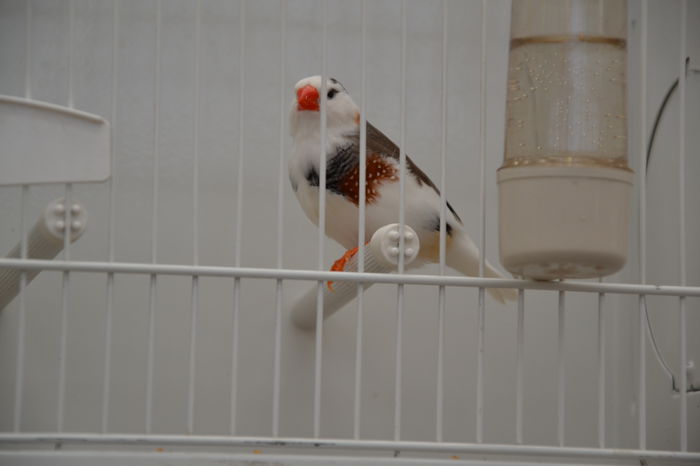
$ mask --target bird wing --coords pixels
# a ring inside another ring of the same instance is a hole
[[[366,130],[367,148],[367,154],[375,154],[393,159],[398,163],[400,159],[400,151],[398,146],[387,136],[369,122],[367,122]],[[407,154],[406,157],[406,166],[410,174],[414,176],[419,186],[423,184],[427,185],[440,195],[440,191],[428,176],[428,175],[419,168]],[[461,219],[452,207],[447,201],[447,207],[459,222],[462,223]],[[354,144],[359,152],[359,131],[358,134],[353,136]]]

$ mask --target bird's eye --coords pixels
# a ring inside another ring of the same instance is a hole
[[[327,98],[330,99],[331,99],[339,92],[335,89],[330,89],[327,94]]]

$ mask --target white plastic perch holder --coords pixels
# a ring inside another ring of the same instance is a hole
[[[399,244],[400,239],[399,224],[389,224],[379,229],[374,233],[370,242],[364,249],[364,271],[368,273],[387,273],[395,271],[398,266],[400,249]],[[331,289],[325,285],[323,289],[323,319],[328,318],[357,295],[358,287],[356,282],[334,281]],[[307,330],[315,328],[316,320],[318,287],[313,286],[295,302],[291,310],[291,319],[297,327]],[[418,237],[414,230],[408,226],[404,224],[404,264],[408,265],[417,257],[420,246]],[[358,255],[356,254],[346,264],[344,270],[348,272],[356,272],[358,268]],[[365,289],[372,285],[372,282],[363,284]]]
[[[71,243],[78,239],[86,229],[87,213],[83,206],[75,201],[70,207],[70,225],[66,225],[65,220],[66,205],[63,198],[50,202],[27,235],[27,259],[39,259],[46,260],[53,259],[64,248],[66,232],[70,232],[69,238]],[[0,311],[16,297],[20,288],[21,271],[16,269],[0,269]],[[9,258],[21,258],[21,241],[5,256]],[[38,275],[39,270],[26,271],[26,285]]]
[[[100,116],[46,102],[4,95],[0,96],[0,185],[29,185],[45,183],[65,183],[98,182],[107,180],[111,173],[111,132],[109,123]],[[87,219],[85,209],[78,203],[74,202],[67,206],[62,198],[50,203],[26,237],[26,259],[53,259],[63,248],[66,243],[65,235],[69,234],[68,241],[73,242],[84,232]],[[19,293],[22,272],[18,270],[0,269],[0,311]],[[21,241],[7,254],[6,258],[22,258]],[[36,277],[39,271],[27,271],[25,276],[27,284]],[[70,224],[66,225],[66,217],[70,218]],[[66,209],[70,209],[70,215],[66,216]]]

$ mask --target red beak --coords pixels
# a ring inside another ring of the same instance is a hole
[[[297,90],[298,110],[303,111],[318,111],[320,107],[319,106],[319,93],[317,89],[313,86],[309,84]]]

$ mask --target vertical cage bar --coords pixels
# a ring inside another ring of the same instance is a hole
[[[438,286],[438,328],[437,343],[436,396],[436,441],[439,442],[443,441],[444,405],[444,362],[445,340],[445,286]]]
[[[476,439],[477,443],[483,443],[483,438],[484,384],[483,378],[484,368],[484,349],[485,319],[486,319],[484,301],[485,297],[483,288],[479,288],[478,301],[477,330],[477,368],[476,381],[477,385],[476,402],[477,407],[476,414]]]
[[[283,281],[279,278],[276,282],[275,317],[274,369],[273,382],[272,431],[272,436],[276,438],[279,434],[280,404],[280,382],[281,360],[281,338],[282,316],[283,294]]]
[[[685,182],[686,154],[686,63],[687,51],[686,36],[687,26],[686,22],[687,18],[687,0],[681,0],[680,43],[679,78],[678,82],[679,100],[679,183],[679,196],[680,210],[679,223],[680,281],[681,286],[685,286],[687,282],[686,233],[686,216],[685,209],[686,203]]]
[[[62,275],[61,302],[61,323],[59,369],[58,404],[57,417],[57,429],[60,433],[64,428],[66,394],[67,348],[68,318],[68,301],[70,282],[70,272],[64,271]],[[69,0],[68,49],[68,61],[67,66],[68,84],[67,107],[74,108],[74,75],[73,58],[74,52],[73,48],[74,28],[74,0]],[[64,248],[63,257],[65,261],[71,261],[72,202],[72,197],[73,188],[71,183],[66,183],[64,199],[65,206],[64,221]]]
[[[193,175],[193,265],[199,265],[199,139],[200,101],[200,59],[201,0],[197,0],[195,15],[195,36],[193,101],[194,101],[193,143],[194,147]],[[199,311],[199,276],[192,276],[191,302],[190,343],[189,354],[189,380],[188,393],[187,430],[189,434],[194,433],[194,413],[196,366],[197,318]]]
[[[277,268],[282,268],[284,247],[283,243],[284,235],[284,214],[285,184],[285,142],[286,138],[285,127],[285,117],[287,104],[286,97],[286,30],[287,8],[287,0],[280,0],[280,115],[279,138],[280,151],[278,165],[277,229]]]
[[[108,261],[113,262],[115,258],[115,237],[114,233],[115,227],[116,174],[115,169],[116,150],[117,86],[118,64],[119,16],[119,0],[113,0],[112,7],[113,20],[112,27],[112,84],[110,105],[111,109],[111,127],[112,131],[111,146],[111,176],[108,182]],[[108,431],[111,369],[112,316],[114,297],[113,291],[114,287],[114,272],[107,273],[106,290],[105,335],[104,366],[102,404],[101,430],[104,434]]]
[[[161,48],[162,0],[157,0],[156,7],[155,42],[154,67],[154,80],[153,85],[154,99],[153,104],[154,118],[153,123],[154,127],[153,142],[152,202],[151,243],[151,261],[154,265],[157,261],[158,247],[158,221],[157,221],[159,206],[158,202],[159,184],[160,149],[159,144],[160,122],[160,82],[161,64],[160,60]]]
[[[74,73],[73,69],[74,53],[73,45],[74,37],[74,21],[75,11],[74,0],[69,0],[69,23],[68,30],[69,28],[68,67],[68,89],[67,106],[70,108],[74,108]]]
[[[117,101],[118,85],[117,81],[118,73],[119,29],[119,6],[120,0],[113,0],[112,49],[112,61],[111,65],[112,79],[111,99],[110,103],[111,111],[111,120],[110,122],[112,135],[111,140],[111,149],[112,155],[110,163],[110,178],[108,182],[108,261],[113,262],[115,258],[116,199],[116,162],[117,140]],[[110,278],[113,279],[113,273],[108,273],[108,286],[109,288]]]
[[[358,272],[364,273],[364,256],[366,220],[365,215],[366,191],[366,107],[367,100],[366,61],[367,28],[366,23],[366,0],[361,0],[361,85],[360,108],[360,148],[359,152],[358,233]],[[356,331],[355,354],[355,374],[353,428],[353,439],[360,439],[361,402],[363,338],[364,284],[358,282]]]
[[[639,250],[640,284],[646,284],[646,174],[647,170],[646,161],[647,117],[647,62],[648,40],[648,0],[641,0],[640,33],[640,116],[639,173],[638,179],[639,187]],[[640,449],[646,449],[646,377],[644,312],[646,307],[644,295],[639,295],[638,304],[638,332],[639,344],[638,353],[639,361],[638,398],[638,444]]]
[[[232,347],[231,376],[230,399],[230,404],[229,433],[236,436],[237,430],[237,399],[238,377],[238,351],[239,329],[240,299],[240,277],[234,278],[233,293],[233,311],[232,334]]]
[[[439,271],[442,276],[445,273],[446,249],[446,162],[447,126],[447,42],[448,38],[447,31],[447,5],[446,0],[442,0],[441,6],[442,12],[442,32],[441,55],[441,141],[440,164],[440,185],[439,252]]]
[[[359,169],[358,204],[358,253],[357,257],[358,267],[358,272],[363,273],[365,264],[364,252],[366,237],[365,233],[366,225],[366,169],[367,147],[367,135],[366,130],[367,122],[366,118],[367,96],[367,71],[366,67],[367,57],[367,0],[361,0],[361,65],[360,72],[361,76],[360,119],[359,123],[360,129]],[[358,283],[358,292],[361,293],[365,290],[362,283]],[[358,300],[358,314],[361,309],[361,300]]]
[[[65,270],[62,274],[61,301],[60,347],[59,354],[59,367],[57,421],[57,431],[62,432],[64,427],[65,399],[66,385],[67,347],[68,317],[68,301],[70,278],[70,272]],[[70,261],[71,210],[72,202],[72,184],[68,183],[65,186],[64,202],[66,207],[64,217],[65,228],[64,233],[64,261]]]
[[[157,300],[156,285],[157,274],[151,274],[150,277],[149,289],[148,334],[147,359],[146,401],[145,412],[145,432],[148,434],[152,432],[152,419],[154,383],[154,357],[155,335],[155,312]]]
[[[639,358],[638,403],[638,441],[640,449],[646,449],[646,386],[645,382],[646,378],[646,351],[645,336],[644,317],[646,310],[646,295],[639,295],[638,308],[639,306],[638,318],[639,324],[638,328],[639,340]]]
[[[68,315],[68,302],[70,283],[70,272],[65,270],[62,274],[61,305],[61,329],[59,371],[58,408],[57,418],[58,432],[63,431],[64,426],[66,390]],[[65,205],[64,222],[65,226],[64,235],[64,251],[63,256],[65,261],[71,261],[71,244],[73,192],[73,187],[71,183],[65,183]],[[68,56],[68,89],[67,106],[73,108],[74,104],[73,87],[73,56],[74,16],[73,0],[69,0],[69,33]]]
[[[518,289],[517,308],[516,350],[516,444],[523,444],[523,409],[524,405],[523,392],[524,370],[524,289]]]
[[[357,301],[358,299],[357,314],[355,352],[355,377],[354,398],[353,439],[360,439],[361,403],[362,372],[363,344],[363,318],[364,308],[363,310],[364,292],[363,285],[359,282]]]
[[[246,0],[240,0],[239,23],[239,58],[240,62],[239,67],[239,113],[238,132],[239,142],[238,146],[239,157],[237,169],[236,227],[234,249],[235,247],[235,256],[234,261],[236,267],[240,267],[242,251],[241,245],[242,239],[242,222],[243,200],[243,181],[245,145],[245,94],[245,72],[246,68],[245,63],[246,59],[245,26],[245,10]]]
[[[24,85],[25,91],[25,99],[32,99],[31,75],[32,45],[32,0],[26,0],[26,12],[25,25],[26,41],[25,64],[25,81]]]
[[[684,452],[688,450],[688,428],[687,377],[687,347],[686,316],[686,297],[682,295],[679,299],[680,316],[679,323],[679,332],[680,336],[679,340],[680,352],[680,367],[679,386],[680,404],[679,408],[680,412],[680,451]]]
[[[239,144],[238,150],[239,154],[237,180],[236,225],[234,246],[235,250],[235,256],[234,260],[236,267],[240,267],[242,251],[241,245],[242,239],[243,183],[244,160],[245,148],[244,142],[245,136],[244,130],[245,112],[245,63],[246,59],[245,24],[246,0],[240,0],[239,23],[239,118],[238,130]],[[233,306],[232,363],[230,403],[230,435],[235,435],[237,431],[237,396],[238,374],[238,348],[241,280],[238,276],[234,280],[233,295],[234,301]]]
[[[65,207],[64,218],[65,228],[63,240],[64,245],[63,254],[63,258],[66,262],[71,260],[71,227],[72,219],[73,189],[72,183],[65,183],[64,196]]]
[[[558,421],[557,425],[558,441],[559,446],[564,446],[565,440],[565,359],[564,355],[565,347],[565,291],[559,291],[558,296],[558,367],[557,371],[558,375]]]
[[[604,449],[606,442],[606,421],[606,367],[605,363],[606,353],[604,315],[605,293],[599,293],[598,296],[598,384],[598,446]]]
[[[113,20],[112,29],[112,43],[111,72],[112,76],[110,104],[111,116],[110,120],[111,132],[111,148],[112,156],[110,162],[110,176],[108,182],[108,261],[112,263],[115,259],[115,239],[116,217],[116,180],[117,126],[118,63],[119,41],[119,5],[121,0],[113,0],[112,7]],[[107,285],[109,290],[113,281],[113,273],[109,272],[108,276]]]
[[[199,144],[200,106],[200,49],[201,9],[202,0],[196,0],[194,41],[195,42],[194,61],[193,105],[194,109],[193,122],[193,172],[192,176],[193,214],[193,265],[199,265],[199,168],[200,163]]]
[[[111,371],[111,364],[112,360],[111,355],[113,302],[114,302],[113,292],[114,288],[114,274],[110,272],[107,276],[106,293],[105,330],[105,341],[104,364],[102,401],[101,428],[101,433],[107,433],[109,426],[109,409],[110,393]]]
[[[483,276],[485,264],[486,232],[485,185],[485,157],[486,135],[486,7],[486,0],[481,1],[481,29],[480,84],[480,208],[481,229],[480,234],[479,276]],[[483,369],[484,359],[485,305],[485,289],[480,287],[478,291],[478,322],[477,353],[477,397],[476,430],[477,443],[483,442],[484,390]]]
[[[285,65],[287,0],[280,0],[280,134],[280,149],[278,169],[277,230],[277,268],[282,268],[283,260],[284,214],[284,188],[285,160],[284,156],[285,128],[285,90],[286,86]],[[272,435],[276,438],[279,434],[280,386],[282,306],[283,302],[283,281],[279,278],[276,282],[275,305],[275,332],[274,355]]]
[[[357,440],[360,439],[361,407],[362,368],[363,348],[363,339],[364,291],[363,284],[358,282],[357,309],[356,334],[355,351],[355,370],[354,401],[353,424],[353,438]]]
[[[447,119],[447,57],[448,35],[447,27],[448,12],[447,1],[443,0],[441,4],[442,20],[441,67],[441,150],[440,199],[439,254],[439,269],[440,275],[445,275],[446,249],[446,163]],[[443,437],[444,391],[444,353],[445,309],[445,286],[438,286],[438,322],[436,388],[436,441],[442,441]]]
[[[366,62],[367,29],[366,20],[366,0],[361,0],[361,93],[360,126],[359,175],[359,188],[358,237],[358,272],[364,272],[364,258],[366,217],[366,156],[367,146],[366,127],[367,123],[366,118],[367,95]],[[358,284],[356,334],[355,377],[354,424],[354,439],[360,439],[361,401],[363,342],[364,287],[363,282]]]
[[[405,144],[406,122],[406,52],[407,32],[406,1],[402,0],[400,7],[400,25],[401,31],[400,54],[400,126],[399,159],[399,249],[398,274],[404,273],[405,265],[404,251],[405,245],[404,235],[405,223],[405,171],[406,161]],[[396,317],[395,378],[394,411],[394,440],[398,441],[401,437],[401,426],[402,384],[402,357],[403,335],[403,318],[405,289],[403,284],[398,284],[397,289],[397,308]]]
[[[487,139],[486,130],[487,107],[486,105],[487,81],[487,53],[486,42],[487,32],[486,28],[487,12],[487,4],[486,0],[482,0],[481,9],[481,17],[482,27],[481,31],[480,88],[480,187],[480,216],[481,220],[480,243],[480,249],[479,276],[483,277],[485,269],[486,241],[486,203],[485,180],[486,150]],[[482,288],[479,293],[483,293]]]
[[[17,331],[17,347],[15,373],[15,397],[14,410],[13,429],[16,433],[21,431],[21,425],[23,394],[24,366],[25,338],[26,302],[25,290],[27,285],[26,272],[21,272],[20,276],[19,291],[19,305]],[[26,215],[29,192],[29,185],[22,185],[21,189],[20,206],[20,223],[19,227],[20,239],[20,257],[26,260],[28,253],[28,247],[26,235]]]
[[[679,201],[680,205],[679,228],[680,278],[681,286],[685,286],[687,281],[686,252],[686,198],[685,194],[686,142],[686,66],[687,46],[686,42],[687,24],[687,0],[681,0],[680,31],[679,90]],[[680,296],[679,302],[680,384],[679,388],[680,402],[680,451],[687,451],[688,447],[687,392],[687,345],[686,322],[686,297]]]
[[[320,437],[321,383],[322,356],[323,326],[323,282],[317,283],[317,303],[315,329],[315,346],[314,369],[314,404],[313,433],[315,438]]]
[[[395,369],[395,385],[394,408],[394,440],[399,441],[401,437],[401,424],[402,414],[401,410],[402,402],[402,368],[403,326],[404,284],[399,284],[397,290],[397,303],[396,326],[396,343],[395,354],[396,358]]]
[[[195,387],[196,355],[197,318],[198,312],[199,290],[199,276],[192,276],[191,303],[190,339],[189,354],[189,372],[188,394],[187,417],[187,434],[194,434],[194,409]]]
[[[74,31],[74,0],[69,0],[69,26],[68,61],[67,65],[68,81],[68,87],[67,106],[74,109],[74,68],[73,63],[74,49],[73,45]],[[65,224],[64,245],[64,260],[70,261],[71,251],[72,211],[73,199],[73,187],[71,183],[65,183],[65,207],[64,220]],[[64,286],[67,292],[68,280],[68,272],[65,272],[64,279],[65,277]]]
[[[151,263],[155,264],[157,260],[158,213],[159,173],[159,163],[160,159],[159,148],[160,116],[160,77],[161,67],[160,62],[161,42],[162,0],[156,0],[156,12],[154,69],[154,81],[153,85],[154,99],[154,109],[153,158],[152,187],[152,214],[151,237]],[[149,287],[149,310],[147,362],[146,407],[146,433],[150,433],[152,429],[152,415],[154,367],[155,335],[155,315],[157,304],[157,275],[151,273]]]
[[[322,11],[322,51],[320,99],[320,136],[319,159],[319,208],[318,241],[318,270],[324,270],[324,256],[326,225],[326,188],[327,176],[326,172],[327,142],[327,74],[327,2],[323,2]],[[319,312],[322,312],[322,301],[319,301]],[[322,287],[318,289],[322,292]]]
[[[406,157],[405,146],[406,124],[406,53],[407,31],[406,6],[406,1],[402,0],[400,8],[401,35],[400,48],[400,129],[399,152],[399,228],[400,235],[399,240],[399,250],[398,273],[401,274],[405,272],[405,259],[404,254],[405,242],[404,238],[405,218],[405,181]],[[403,290],[400,284],[399,289],[402,294]]]
[[[322,9],[322,46],[320,102],[320,137],[319,160],[319,196],[318,267],[322,271],[324,267],[324,257],[326,222],[326,187],[327,175],[326,171],[327,131],[327,47],[327,2],[323,2]],[[317,297],[315,345],[314,409],[313,430],[315,437],[320,437],[321,400],[322,354],[323,328],[323,292],[324,282],[319,281],[317,287]]]

